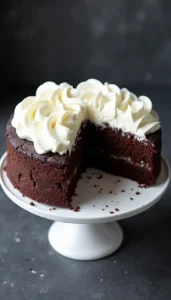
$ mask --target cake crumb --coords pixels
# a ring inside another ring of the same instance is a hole
[[[100,279],[101,282],[103,282],[103,279]]]
[[[87,176],[87,178],[89,181],[92,177],[91,176]]]
[[[114,212],[112,211],[110,211],[110,214],[114,214]]]
[[[32,274],[36,274],[37,272],[36,271],[32,269],[31,272]]]
[[[55,206],[54,208],[53,206],[52,210],[56,210]]]
[[[124,193],[126,191],[124,189],[120,192]]]
[[[132,191],[135,189],[131,188]]]
[[[112,190],[110,190],[109,193],[112,194]]]
[[[102,179],[103,177],[101,173],[98,177],[97,175],[97,179]]]
[[[120,183],[120,180],[118,178],[117,182]]]
[[[106,207],[109,207],[107,204]]]
[[[142,189],[145,189],[149,187],[148,185],[144,184],[139,184],[139,186],[138,187]]]
[[[102,209],[102,211],[105,211],[105,209]]]
[[[115,208],[115,211],[119,211],[119,209],[117,208]]]
[[[94,187],[97,187],[96,183],[95,185],[94,183]]]
[[[27,258],[24,260],[27,262],[29,262],[29,259]]]
[[[140,192],[138,191],[137,190],[136,195],[140,195]]]
[[[95,205],[92,206],[95,207]]]
[[[34,202],[30,202],[31,207],[32,206],[35,206]]]
[[[134,200],[131,196],[130,200]]]
[[[74,212],[79,212],[80,211],[80,207],[78,206],[74,208]]]

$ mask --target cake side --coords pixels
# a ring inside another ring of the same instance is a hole
[[[75,190],[76,185],[83,168],[83,154],[82,156],[84,145],[84,126],[82,126],[76,140],[76,145],[70,155],[68,154],[63,155],[50,153],[43,155],[39,155],[35,150],[32,142],[20,139],[16,134],[15,129],[11,126],[11,118],[7,125],[7,159],[6,170],[8,177],[15,188],[17,188],[23,195],[42,203],[48,204],[54,206],[70,207],[71,198]]]
[[[111,127],[106,124],[105,126],[96,126],[89,122],[86,133],[87,145],[92,145],[87,147],[86,160],[88,165],[94,167],[99,168],[110,173],[128,178],[136,181],[141,184],[144,184],[150,186],[154,184],[160,172],[161,166],[161,130],[149,135],[144,140],[140,140],[134,135],[130,133],[124,133],[122,130],[109,128]]]

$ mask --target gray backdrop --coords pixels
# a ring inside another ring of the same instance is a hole
[[[122,85],[135,83],[170,84],[171,78],[171,0],[69,0],[57,1],[22,0],[18,1],[10,0],[1,3],[0,15],[2,44],[1,49],[2,53],[1,58],[2,63],[5,67],[5,74],[4,79],[7,84],[36,86],[46,80],[64,81],[69,80],[72,84],[89,77],[96,77],[104,81],[112,81]]]

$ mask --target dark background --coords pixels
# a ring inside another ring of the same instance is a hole
[[[135,93],[148,95],[152,100],[154,105],[160,116],[163,134],[163,153],[171,163],[171,144],[170,140],[171,112],[171,0],[93,0],[43,1],[9,0],[1,2],[0,21],[1,54],[0,58],[5,93],[0,97],[0,157],[5,151],[5,129],[6,123],[16,104],[25,97],[34,93],[36,87],[44,81],[53,80],[57,82],[69,81],[72,85],[90,77],[95,77],[103,81],[110,81],[132,89]],[[144,213],[120,222],[124,231],[125,237],[124,242],[120,250],[109,257],[98,261],[88,262],[70,260],[57,254],[50,246],[47,239],[48,230],[52,222],[29,213],[13,204],[0,189],[0,300],[171,300],[171,185],[159,203]],[[30,267],[36,270],[36,275],[30,272]]]
[[[0,17],[2,35],[1,52],[2,50],[1,60],[5,70],[4,79],[6,84],[36,86],[44,81],[53,80],[57,82],[68,81],[73,84],[88,78],[93,77],[123,85],[142,83],[149,83],[159,85],[171,84],[171,0],[72,0],[56,0],[43,1],[23,0],[17,1],[11,0],[5,1],[1,4]]]

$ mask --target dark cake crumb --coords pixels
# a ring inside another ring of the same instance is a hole
[[[114,214],[114,212],[112,211],[110,211],[110,214]]]
[[[96,183],[94,186],[95,187],[97,187]]]
[[[52,210],[56,210],[55,206],[54,208],[53,206]]]
[[[136,195],[140,195],[140,191],[139,193],[137,190]]]
[[[131,188],[132,191],[135,189]]]
[[[104,211],[105,211],[105,209],[101,209]]]
[[[107,204],[106,207],[109,207]]]
[[[79,212],[80,211],[80,207],[78,206],[74,208],[74,212]]]
[[[30,271],[34,270],[32,269],[34,268],[29,268]]]
[[[101,173],[98,177],[97,175],[97,179],[102,179],[103,177]]]
[[[36,205],[32,202],[30,202],[31,207],[32,206],[34,206]]]
[[[125,192],[124,188],[121,192]]]
[[[87,176],[87,178],[89,181],[92,177],[91,176]]]
[[[131,196],[130,200],[134,200]]]
[[[115,208],[115,211],[119,211],[119,209],[117,208]]]
[[[109,193],[112,194],[112,190],[110,190]]]
[[[120,183],[120,180],[118,178],[117,182]]]
[[[139,188],[148,188],[149,186],[145,184],[139,184]]]
[[[95,207],[95,205],[92,206]]]

